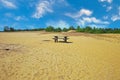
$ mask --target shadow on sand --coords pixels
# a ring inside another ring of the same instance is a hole
[[[69,42],[59,41],[56,43],[72,43],[74,42]]]
[[[46,41],[47,42],[52,40],[43,40],[41,41]]]
[[[70,41],[65,42],[63,41],[59,41],[54,43],[74,43],[72,42],[68,42]],[[48,42],[52,40],[50,40],[43,40],[41,41]]]

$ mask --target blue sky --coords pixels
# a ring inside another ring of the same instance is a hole
[[[62,27],[67,27],[72,26],[70,25],[76,26],[78,25],[82,27],[87,26],[98,27],[107,28],[105,27],[116,28],[120,28],[120,0],[0,0],[1,5],[0,6],[0,30],[3,30],[4,25],[5,26],[9,26],[13,27],[17,29],[32,28],[42,28],[51,25],[55,27],[59,27],[64,28]]]

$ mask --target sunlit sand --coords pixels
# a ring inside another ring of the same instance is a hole
[[[120,34],[95,34],[75,33],[56,33],[36,32],[12,32],[8,33],[2,32],[4,33],[0,33],[0,80],[120,80]],[[59,36],[67,35],[69,38],[68,43],[61,43],[63,42],[55,43],[52,38],[56,35]]]

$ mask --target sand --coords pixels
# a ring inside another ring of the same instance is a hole
[[[2,32],[4,33],[0,33],[0,80],[120,80],[120,34],[95,34],[75,33],[56,33],[36,32],[12,32],[8,33]],[[66,35],[70,38],[67,43],[61,43],[63,42],[58,43],[54,43],[52,39],[54,35],[62,36]]]

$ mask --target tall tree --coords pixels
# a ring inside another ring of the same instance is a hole
[[[79,32],[81,31],[80,25],[79,27],[78,25],[76,31]]]
[[[12,27],[10,27],[10,31],[12,31],[12,32],[16,30]]]
[[[53,26],[48,26],[45,30],[49,32],[51,32],[55,30]]]
[[[67,28],[63,28],[63,32],[67,32],[69,30]]]
[[[55,32],[61,32],[63,30],[59,27],[55,29]]]
[[[75,29],[72,25],[71,27],[70,25],[69,30],[75,30]]]

